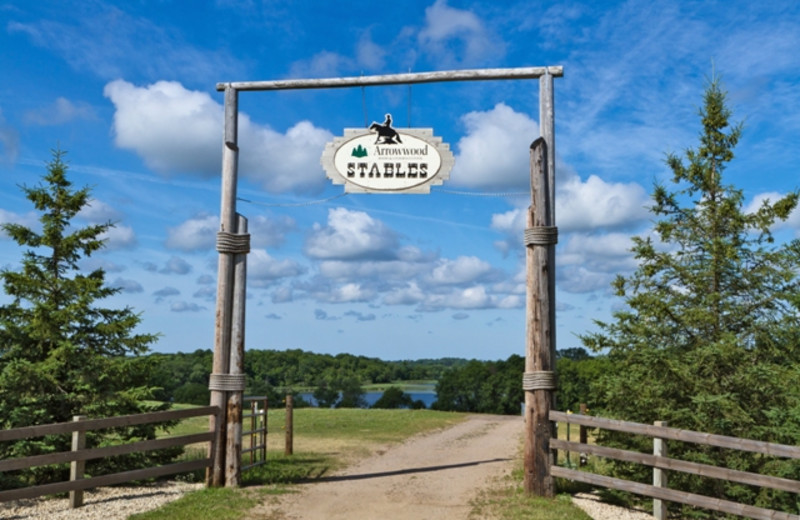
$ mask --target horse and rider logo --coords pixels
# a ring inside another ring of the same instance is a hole
[[[381,124],[374,122],[370,125],[369,130],[377,133],[375,144],[389,144],[387,145],[402,143],[399,133],[391,126],[392,120],[391,114],[385,114],[385,121]]]
[[[373,122],[369,127],[369,130],[377,135],[374,145],[388,145],[403,144],[398,132],[391,126],[392,120],[391,114],[386,113],[384,123]],[[368,153],[367,149],[360,144],[352,149],[351,156],[358,158],[367,157]]]

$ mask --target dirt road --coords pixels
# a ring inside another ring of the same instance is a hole
[[[312,483],[299,486],[300,493],[268,499],[253,511],[250,518],[277,520],[390,520],[394,519],[437,520],[459,520],[468,518],[471,509],[470,500],[476,498],[480,489],[488,487],[494,479],[510,472],[519,451],[524,424],[521,417],[507,416],[474,415],[458,425],[442,431],[415,437],[378,455],[366,459],[340,472]]]

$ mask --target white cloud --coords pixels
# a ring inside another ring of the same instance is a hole
[[[200,215],[185,221],[176,227],[168,228],[167,233],[166,247],[186,251],[209,250],[214,249],[216,242],[216,235],[219,230],[219,217],[212,215]]]
[[[374,291],[363,287],[357,283],[349,283],[334,288],[330,291],[317,295],[318,300],[330,303],[344,303],[367,302],[373,299],[375,295]]]
[[[475,111],[461,117],[466,129],[466,135],[458,141],[456,162],[451,178],[453,184],[476,188],[493,189],[530,189],[529,154],[530,145],[539,135],[539,128],[537,123],[524,114],[516,112],[504,103],[499,103],[491,110],[483,112]]]
[[[601,228],[631,227],[645,220],[649,213],[646,207],[650,202],[644,189],[638,183],[609,183],[592,174],[585,182],[576,177],[565,180],[557,187],[556,204],[556,221],[559,229],[564,231],[587,230]]]
[[[372,218],[366,213],[358,211],[351,211],[344,208],[329,209],[327,226],[323,227],[317,224],[308,239],[305,248],[306,253],[313,258],[322,259],[386,259],[391,258],[397,246],[397,239],[395,233],[379,221]]]
[[[171,286],[167,286],[154,292],[153,294],[156,298],[155,300],[157,303],[162,301],[167,297],[180,295],[182,293],[177,289]]]
[[[176,256],[172,256],[166,263],[163,268],[159,270],[160,273],[165,274],[173,274],[184,275],[189,273],[192,269],[191,265],[187,262],[181,258]]]
[[[444,259],[440,260],[438,264],[433,270],[429,278],[430,283],[437,285],[462,285],[473,282],[491,272],[492,268],[489,263],[474,256],[468,257],[461,256],[454,260]]]
[[[223,128],[223,106],[206,93],[188,90],[177,82],[161,81],[146,87],[138,87],[121,79],[106,85],[104,93],[115,105],[114,128],[116,146],[136,152],[151,169],[163,174],[189,173],[208,177],[218,175],[221,168],[221,135]],[[307,193],[320,191],[327,182],[319,162],[319,158],[324,146],[333,136],[330,132],[317,128],[308,121],[298,122],[284,133],[253,123],[247,115],[240,112],[238,133],[240,150],[239,169],[241,175],[261,184],[267,190],[274,193],[291,191]]]
[[[248,282],[255,287],[264,287],[282,278],[293,277],[303,274],[306,270],[303,266],[289,259],[279,260],[272,257],[263,249],[253,249],[248,256],[247,260]]]
[[[142,285],[138,282],[134,280],[128,279],[124,279],[119,277],[110,284],[112,287],[119,288],[124,293],[140,293],[144,291]]]
[[[24,117],[24,121],[29,124],[44,126],[52,126],[59,125],[70,122],[77,119],[93,120],[97,117],[92,106],[84,102],[73,102],[63,97],[58,97],[52,105],[40,108],[40,109],[27,112]]]
[[[24,215],[22,215],[0,208],[0,224],[18,224],[33,229],[39,226],[38,216],[33,212],[29,212]],[[7,234],[4,230],[0,229],[0,239],[5,238],[9,238]]]
[[[636,268],[636,262],[631,251],[633,245],[630,234],[621,233],[595,234],[573,233],[557,254],[557,273],[559,289],[574,293],[584,293],[600,290],[610,290],[610,284],[617,274],[627,275]]]
[[[224,109],[206,93],[187,90],[178,82],[160,81],[143,89],[120,79],[106,84],[104,95],[110,99],[116,108],[113,126],[116,145],[122,148],[136,151],[149,167],[160,173],[169,174],[189,172],[209,176],[219,173],[221,161],[221,135]]]
[[[383,68],[385,64],[385,59],[387,51],[377,44],[372,40],[370,32],[366,31],[359,40],[356,52],[358,64],[370,70],[378,70]]]
[[[403,287],[395,288],[386,294],[383,299],[384,303],[388,305],[411,305],[421,303],[425,298],[425,293],[414,280],[408,283]]]
[[[175,312],[198,312],[206,309],[206,307],[202,306],[192,302],[179,301],[173,302],[170,306],[170,311]]]
[[[475,64],[490,60],[495,61],[504,55],[504,47],[501,41],[490,34],[478,16],[472,12],[455,8],[449,6],[446,0],[438,0],[425,10],[425,25],[418,35],[418,43],[421,49],[431,55],[431,61],[447,66]]]
[[[114,225],[99,236],[100,239],[105,240],[105,248],[108,250],[115,250],[135,247],[137,240],[133,228],[121,225]]]
[[[334,52],[326,51],[320,51],[309,59],[297,61],[292,64],[290,71],[289,76],[295,78],[314,78],[335,77],[339,76],[341,71],[352,68],[353,64],[353,60]]]
[[[81,210],[76,216],[80,217],[93,224],[102,224],[109,221],[119,220],[120,216],[120,213],[110,205],[97,199],[91,199]]]
[[[785,197],[787,195],[776,192],[764,192],[756,195],[743,210],[748,213],[756,213],[762,205],[766,202],[773,204]],[[773,227],[775,231],[786,228],[794,229],[797,235],[800,236],[800,206],[796,206],[785,221],[777,221]]]

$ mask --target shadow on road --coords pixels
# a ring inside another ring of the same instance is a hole
[[[418,473],[423,473],[468,467],[492,463],[509,461],[509,458],[495,458],[486,460],[468,462],[453,464],[424,467],[411,468],[382,472],[371,473],[351,475],[343,475],[322,477],[308,480],[305,482],[331,482],[357,480],[371,479]]]

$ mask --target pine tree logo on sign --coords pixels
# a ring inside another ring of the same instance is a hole
[[[326,145],[320,162],[334,184],[344,184],[347,193],[428,193],[431,185],[440,185],[448,178],[454,162],[454,157],[447,144],[434,135],[431,128],[393,129],[391,114],[387,114],[383,123],[374,122],[368,129],[345,129],[343,137],[338,137]]]

